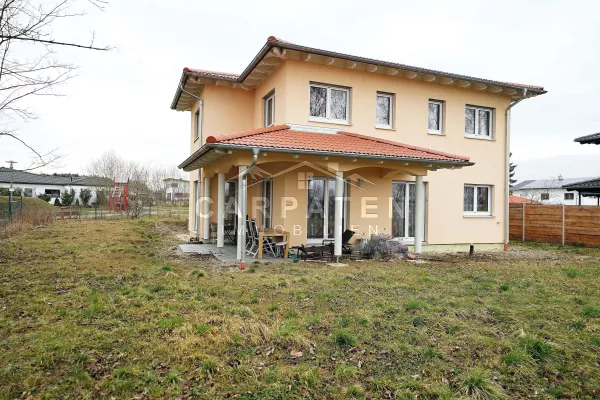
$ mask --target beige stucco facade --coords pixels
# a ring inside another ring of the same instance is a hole
[[[477,243],[501,247],[503,239],[505,188],[505,154],[506,110],[512,100],[509,96],[436,83],[431,83],[399,77],[289,59],[282,62],[274,72],[254,90],[205,84],[199,96],[203,99],[202,137],[195,140],[195,104],[190,115],[190,149],[192,154],[203,144],[208,136],[215,136],[264,126],[263,97],[275,91],[275,124],[294,124],[324,127],[353,132],[468,157],[475,165],[455,170],[395,172],[366,161],[348,166],[343,158],[325,161],[305,155],[292,160],[289,155],[270,154],[259,157],[259,167],[274,174],[298,162],[307,160],[332,169],[340,168],[348,174],[358,173],[373,183],[367,190],[349,188],[347,227],[357,231],[359,237],[369,237],[375,225],[377,232],[391,232],[390,200],[393,180],[412,181],[415,175],[425,175],[426,189],[426,227],[425,240],[432,248],[441,249],[446,245]],[[298,182],[299,173],[317,173],[301,168],[274,178],[273,224],[292,232],[295,226],[306,226],[306,190]],[[309,86],[311,82],[350,87],[350,123],[344,125],[309,121]],[[194,231],[195,205],[194,186],[205,176],[211,176],[211,198],[217,199],[217,172],[225,172],[228,180],[238,174],[237,165],[249,165],[251,155],[234,153],[212,166],[190,173],[190,230]],[[493,108],[492,140],[465,138],[465,105]],[[463,214],[464,184],[491,185],[492,189],[491,215],[472,217]],[[375,124],[377,91],[394,94],[393,129],[376,129]],[[429,98],[444,102],[443,135],[429,134],[427,128]],[[260,194],[259,187],[249,186],[248,215],[257,216],[252,197]],[[306,242],[305,229],[291,239],[293,246]],[[297,200],[296,209],[283,211],[290,206],[290,197]],[[216,223],[216,203],[212,203],[212,220]],[[369,212],[363,212],[366,204]]]

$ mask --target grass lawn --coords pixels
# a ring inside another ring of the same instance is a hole
[[[320,264],[251,265],[244,273],[233,266],[217,266],[215,262],[176,254],[173,230],[183,230],[183,223],[138,220],[60,221],[49,227],[30,231],[0,242],[0,398],[234,398],[243,399],[340,398],[599,398],[600,386],[600,250],[544,245],[520,245],[509,253],[479,254],[473,260],[461,255],[433,256],[429,262],[355,262],[346,267],[330,267]]]

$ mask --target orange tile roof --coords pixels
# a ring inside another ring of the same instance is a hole
[[[224,79],[237,79],[239,76],[239,74],[225,72],[221,72],[205,70],[192,68],[184,67],[183,72],[191,75],[204,76],[211,76],[215,78]]]
[[[326,133],[305,131],[293,129],[287,125],[278,125],[269,127],[233,133],[216,137],[210,135],[206,141],[208,145],[216,143],[224,145],[291,150],[306,151],[315,151],[355,155],[381,157],[393,157],[411,159],[420,159],[429,161],[467,163],[470,158],[387,140],[348,132]]]
[[[509,203],[516,204],[524,204],[522,203],[531,204],[541,204],[539,201],[533,200],[528,199],[524,198],[518,196],[510,195]]]

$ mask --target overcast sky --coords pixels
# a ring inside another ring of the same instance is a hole
[[[87,41],[93,29],[96,33],[96,44],[113,46],[111,53],[58,48],[60,59],[80,66],[77,77],[62,88],[63,98],[43,97],[29,103],[39,116],[37,120],[18,124],[20,137],[41,148],[57,148],[65,155],[59,167],[44,172],[82,172],[89,160],[110,149],[129,159],[169,166],[176,165],[189,155],[189,114],[171,110],[170,106],[183,66],[240,73],[271,35],[296,43],[329,50],[497,80],[542,85],[549,91],[546,95],[524,101],[514,108],[511,146],[514,160],[520,162],[518,177],[522,179],[543,178],[562,173],[565,177],[600,176],[600,146],[584,146],[573,143],[573,138],[600,131],[600,2],[596,1],[433,1],[326,1],[321,0],[281,1],[190,1],[112,0],[103,13],[88,7],[89,14],[82,18],[66,20],[54,26],[54,38]],[[6,139],[0,139],[0,161],[14,159],[24,165],[32,158],[24,149]],[[566,155],[581,162],[556,162]]]

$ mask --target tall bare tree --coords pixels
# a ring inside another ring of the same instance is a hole
[[[61,47],[71,47],[99,51],[106,51],[110,48],[96,46],[94,42],[95,35],[93,31],[88,42],[80,42],[75,38],[55,38],[52,33],[53,24],[57,21],[85,15],[76,9],[76,3],[87,2],[83,0],[56,0],[52,1],[36,0],[0,0],[0,147],[3,140],[16,140],[34,154],[32,162],[25,170],[30,170],[43,167],[57,160],[60,156],[55,149],[47,150],[37,149],[30,141],[19,136],[13,126],[17,120],[35,119],[36,115],[26,104],[27,99],[34,96],[57,96],[56,88],[74,77],[76,66],[59,61],[56,50]],[[106,0],[86,0],[102,11],[107,3]],[[37,54],[31,58],[23,58],[19,51],[25,48]]]

